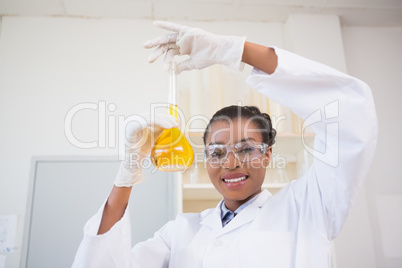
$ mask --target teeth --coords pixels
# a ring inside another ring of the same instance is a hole
[[[246,176],[243,176],[245,177],[241,177],[232,179],[224,179],[224,182],[231,183],[242,181],[246,179]]]

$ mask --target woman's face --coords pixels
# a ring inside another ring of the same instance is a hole
[[[271,148],[269,148],[265,154],[260,157],[249,162],[241,162],[234,156],[233,152],[229,152],[225,161],[220,164],[211,163],[207,162],[207,169],[210,179],[214,186],[224,197],[226,207],[234,212],[237,208],[242,204],[260,192],[262,184],[264,180],[266,169],[271,158]],[[206,138],[206,145],[216,144],[233,145],[242,141],[258,144],[262,143],[262,136],[260,131],[255,124],[246,119],[238,118],[229,121],[223,120],[214,122],[211,126],[211,130]]]

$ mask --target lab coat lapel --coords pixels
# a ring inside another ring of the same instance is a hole
[[[263,190],[261,193],[253,203],[249,205],[241,211],[238,215],[233,218],[231,222],[226,225],[222,230],[222,234],[223,234],[227,233],[244,225],[254,220],[259,213],[261,209],[263,206],[272,195],[268,190]]]
[[[221,204],[223,201],[222,199],[216,207],[212,212],[208,211],[205,211],[201,213],[201,217],[204,219],[201,222],[202,225],[209,227],[215,230],[216,231],[218,231],[222,229],[221,212]],[[206,213],[205,214],[205,215],[202,214]]]
[[[223,229],[222,225],[221,214],[221,207],[222,199],[213,211],[204,211],[201,215],[203,219],[201,222],[202,225],[209,227],[216,231],[220,231],[222,235],[223,234],[231,231],[255,219],[262,207],[272,195],[268,190],[263,190],[261,193],[253,203],[249,205],[245,208],[227,225]]]

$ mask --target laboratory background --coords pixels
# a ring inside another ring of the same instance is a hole
[[[377,149],[366,181],[353,207],[341,234],[334,242],[333,268],[402,268],[402,171],[401,167],[402,61],[402,0],[225,0],[204,1],[148,0],[0,0],[0,267],[70,267],[82,236],[84,222],[97,211],[112,187],[119,156],[119,131],[128,116],[160,109],[167,100],[169,74],[163,70],[162,59],[150,65],[147,61],[150,51],[143,48],[143,42],[166,32],[153,26],[154,20],[164,20],[201,28],[219,34],[247,36],[249,42],[277,46],[318,61],[365,81],[372,89],[378,116],[379,130]],[[137,213],[146,220],[134,228],[133,241],[144,239],[180,212],[197,212],[209,207],[215,207],[220,198],[209,182],[203,166],[201,133],[207,119],[217,110],[228,104],[256,105],[273,116],[278,133],[275,162],[267,171],[265,187],[274,193],[305,170],[311,160],[307,148],[315,136],[307,129],[303,134],[299,130],[302,123],[292,112],[253,91],[244,82],[251,69],[248,65],[242,73],[217,65],[206,69],[181,73],[177,79],[178,106],[186,123],[181,127],[195,147],[195,163],[184,173],[170,173],[155,171],[151,164],[146,172],[147,184],[134,195]],[[166,213],[155,215],[159,208]]]

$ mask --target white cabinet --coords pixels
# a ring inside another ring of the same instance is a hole
[[[268,189],[271,193],[275,193],[292,180],[296,179],[307,169],[311,162],[312,158],[303,147],[307,146],[312,147],[314,139],[314,134],[306,134],[302,137],[300,134],[288,133],[281,134],[279,133],[276,138],[276,142],[273,147],[273,158],[266,172],[265,180],[263,186],[264,189]],[[222,197],[212,184],[209,179],[202,153],[203,145],[202,137],[204,133],[190,133],[186,135],[192,144],[194,149],[195,159],[192,166],[183,173],[178,173],[179,180],[181,183],[181,192],[182,204],[178,206],[185,212],[200,212],[205,209],[215,207]]]

